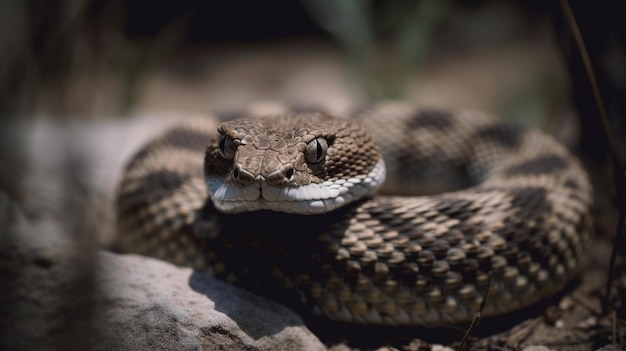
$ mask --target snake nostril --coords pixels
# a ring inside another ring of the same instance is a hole
[[[239,177],[239,172],[238,168],[235,168],[233,172],[233,178],[236,179]]]
[[[295,172],[293,168],[288,169],[285,173],[285,177],[289,180],[292,180],[293,176],[294,176]]]

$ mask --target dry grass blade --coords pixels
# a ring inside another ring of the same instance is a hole
[[[617,253],[617,248],[622,245],[624,226],[624,222],[626,215],[626,204],[624,184],[626,181],[626,171],[623,170],[619,160],[615,142],[609,126],[608,117],[605,106],[603,102],[595,75],[586,47],[576,20],[567,0],[560,0],[559,2],[580,53],[594,96],[609,148],[610,155],[611,155],[614,180],[617,191],[619,206],[619,213],[617,227],[611,256],[608,270],[607,279],[603,309],[605,313],[608,311],[611,289],[613,282],[614,270]]]

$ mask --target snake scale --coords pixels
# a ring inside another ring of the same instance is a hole
[[[442,325],[472,320],[490,283],[483,316],[496,316],[524,308],[559,292],[580,268],[591,233],[592,190],[587,176],[577,160],[561,145],[545,133],[498,122],[482,112],[419,108],[397,102],[383,102],[343,111],[344,119],[320,110],[276,104],[260,105],[225,118],[218,116],[186,120],[145,145],[127,165],[116,199],[121,248],[125,251],[149,255],[205,271],[236,284],[337,321],[372,325]]]

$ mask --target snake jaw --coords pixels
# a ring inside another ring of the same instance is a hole
[[[262,210],[268,210],[303,215],[316,214],[328,212],[365,197],[375,194],[384,181],[385,175],[385,162],[381,160],[367,175],[345,179],[330,180],[319,183],[313,183],[305,185],[299,185],[291,181],[285,186],[272,186],[259,175],[256,181],[250,185],[242,186],[234,182],[225,182],[223,177],[206,176],[205,181],[210,192],[213,203],[216,209],[225,213],[237,213]]]

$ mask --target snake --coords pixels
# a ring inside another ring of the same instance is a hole
[[[212,113],[183,120],[145,144],[127,164],[118,188],[116,200],[120,250],[156,257],[197,270],[337,322],[355,324],[405,326],[449,325],[472,320],[480,307],[483,317],[504,315],[539,303],[562,291],[585,263],[585,250],[592,234],[592,187],[580,161],[553,137],[539,130],[505,122],[486,112],[422,107],[395,101],[383,101],[335,111],[323,107],[267,103],[225,114]]]

